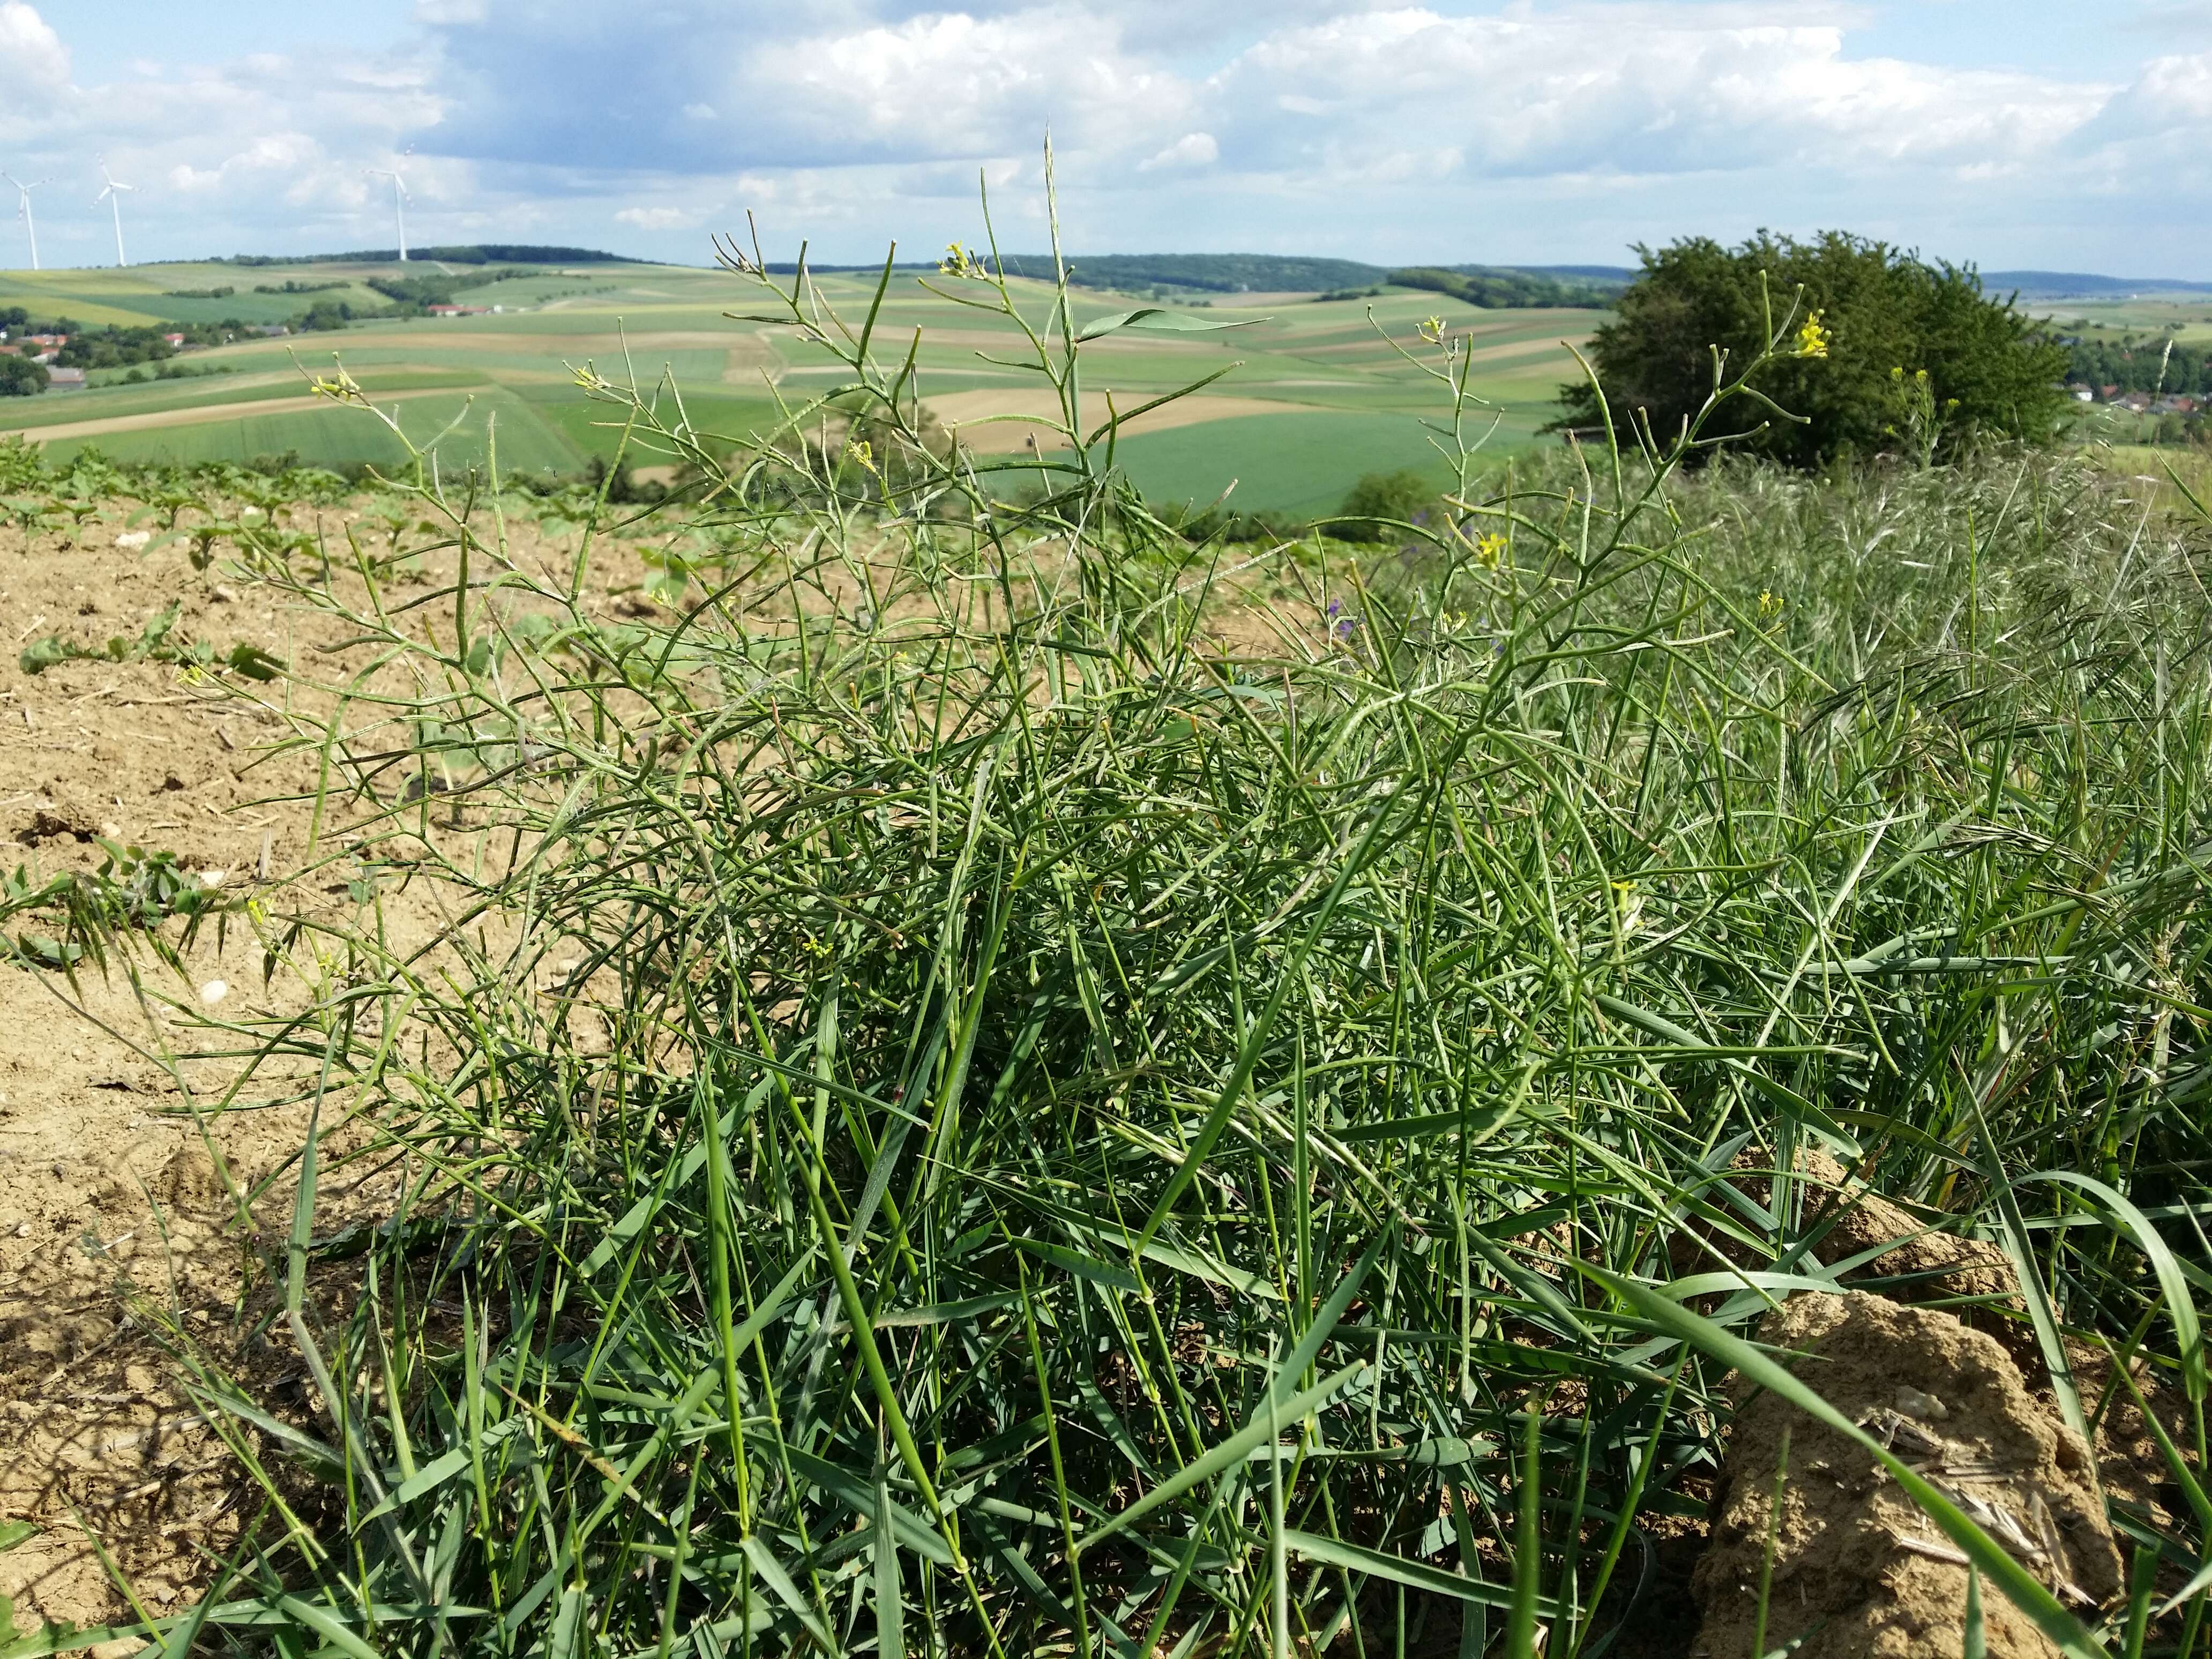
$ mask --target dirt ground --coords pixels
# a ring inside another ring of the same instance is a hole
[[[1807,1659],[1962,1652],[1967,1561],[1857,1443],[1768,1395],[1741,1389],[1730,1437],[1729,1489],[1695,1580],[1705,1618],[1694,1653],[1715,1657],[1756,1652],[1754,1631],[1763,1624],[1768,1649],[1791,1644]],[[2093,1449],[2064,1425],[2053,1403],[2035,1398],[2000,1342],[1940,1310],[1909,1307],[1872,1295],[1803,1294],[1791,1297],[1760,1331],[1763,1341],[1808,1357],[1800,1368],[1832,1405],[1911,1462],[2062,1600],[2082,1613],[2110,1604],[2120,1595],[2123,1565],[2098,1488]],[[1990,1589],[1984,1600],[1987,1651],[2026,1659],[2059,1652],[2003,1595]],[[1771,1519],[1778,1470],[1784,1476],[1780,1514]],[[1765,1613],[1757,1586],[1771,1583]]]
[[[252,1489],[179,1384],[168,1340],[181,1332],[304,1408],[300,1359],[281,1332],[266,1335],[270,1271],[289,1225],[306,1109],[250,1095],[225,1103],[237,1060],[219,1052],[165,1066],[161,1052],[207,1041],[174,1024],[164,1000],[220,1014],[297,1006],[300,988],[282,967],[264,986],[262,945],[236,917],[221,939],[210,927],[183,953],[183,973],[146,959],[139,980],[82,963],[76,978],[0,964],[0,1525],[27,1521],[36,1534],[0,1556],[0,1588],[25,1632],[45,1621],[94,1626],[133,1617],[118,1573],[146,1610],[159,1616],[188,1601],[245,1522]],[[52,634],[95,649],[112,635],[132,638],[174,599],[184,601],[174,638],[259,647],[289,662],[332,643],[329,623],[284,607],[233,571],[194,572],[179,544],[148,551],[128,542],[126,503],[72,532],[0,532],[0,867],[32,881],[100,866],[105,842],[168,852],[199,879],[246,896],[284,881],[307,854],[311,807],[276,798],[313,787],[314,755],[270,752],[288,726],[253,698],[286,696],[148,662],[74,661],[30,675],[16,661],[24,645]],[[642,568],[634,551],[617,549],[601,567],[606,606],[630,605]],[[379,1200],[340,1176],[324,1189],[319,1231]],[[392,925],[427,936],[439,918],[427,894],[386,898]],[[352,903],[339,882],[287,893],[287,905]]]

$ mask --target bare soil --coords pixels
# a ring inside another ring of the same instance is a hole
[[[174,920],[163,931],[180,948],[180,972],[141,954],[137,980],[119,963],[79,963],[74,978],[0,963],[0,1522],[28,1522],[40,1530],[0,1558],[0,1595],[13,1600],[17,1626],[105,1624],[136,1616],[90,1539],[95,1534],[145,1609],[157,1616],[190,1602],[249,1516],[253,1488],[178,1380],[177,1348],[196,1345],[308,1417],[301,1364],[271,1313],[270,1270],[289,1223],[307,1109],[271,1097],[283,1074],[264,1068],[252,1092],[227,1099],[240,1059],[176,1023],[174,1010],[269,1012],[300,1006],[301,985],[236,916],[185,944]],[[308,853],[309,805],[314,754],[276,750],[286,722],[240,689],[155,662],[76,661],[28,675],[15,662],[25,643],[53,633],[94,649],[112,635],[131,639],[174,598],[184,601],[175,637],[258,645],[291,662],[335,643],[331,623],[282,606],[234,571],[193,571],[180,548],[118,547],[128,503],[76,531],[0,530],[0,855],[34,884],[61,872],[97,870],[110,842],[171,852],[185,869],[243,894],[275,894]],[[600,568],[607,608],[639,609],[635,551],[611,545]],[[382,1195],[340,1176],[324,1190],[319,1229],[379,1208]],[[441,920],[428,894],[404,890],[383,901],[392,926],[427,938]],[[345,883],[288,887],[286,907],[350,905]],[[545,551],[526,525],[518,537],[524,557]],[[335,536],[351,507],[324,513]]]
[[[2054,1404],[2032,1394],[2004,1346],[1947,1313],[1855,1293],[1798,1295],[1767,1320],[1761,1340],[1801,1357],[1793,1369],[1830,1402],[1915,1466],[2079,1614],[2091,1616],[2121,1594],[2121,1567],[2089,1447],[2062,1421]],[[1716,1656],[1752,1654],[1778,1469],[1785,1472],[1773,1539],[1765,1641],[1768,1651],[1802,1638],[1799,1659],[1848,1659],[1962,1652],[1968,1572],[1965,1559],[1860,1443],[1770,1395],[1739,1384],[1724,1493],[1693,1583],[1705,1618],[1694,1653]],[[2059,1650],[2000,1593],[1983,1586],[1987,1651],[1996,1656],[2042,1656]]]

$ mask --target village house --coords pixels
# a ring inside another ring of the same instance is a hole
[[[53,367],[49,368],[49,391],[85,391],[88,382],[84,368],[73,367]]]

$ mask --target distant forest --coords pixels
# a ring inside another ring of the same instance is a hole
[[[1431,290],[1486,309],[1546,307],[1602,307],[1636,273],[1625,268],[1592,266],[1526,269],[1473,264],[1390,268],[1339,258],[1255,254],[1170,254],[1069,256],[1071,283],[1080,288],[1194,296],[1243,293],[1317,293],[1329,299],[1353,298],[1393,285]],[[1003,264],[1008,275],[1049,281],[1054,267],[1050,254],[1006,254]],[[811,268],[822,273],[880,270],[881,267],[814,264]],[[931,264],[900,263],[895,270],[927,274]],[[770,264],[769,270],[790,275],[797,266],[787,262]]]
[[[2202,345],[2175,343],[2168,358],[2166,336],[2109,341],[2064,339],[2070,356],[2069,379],[2100,390],[2110,386],[2124,392],[2201,396],[2212,392],[2212,350]]]
[[[508,263],[571,264],[600,263],[656,264],[599,250],[544,245],[479,244],[410,247],[409,261],[439,262],[458,264],[480,264]],[[248,267],[288,266],[326,263],[393,263],[398,260],[398,249],[390,248],[294,256],[237,254],[210,262]]]
[[[1386,268],[1345,259],[1243,254],[1092,255],[1072,258],[1073,280],[1077,285],[1126,290],[1154,287],[1212,293],[1256,292],[1321,292],[1344,296],[1388,285],[1429,289],[1486,308],[1603,306],[1623,280],[1578,275],[1561,276],[1476,264]],[[1008,256],[1009,274],[1048,276],[1052,268],[1049,256]]]

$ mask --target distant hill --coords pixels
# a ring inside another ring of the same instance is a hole
[[[1212,293],[1256,292],[1314,292],[1371,285],[1385,279],[1383,268],[1346,259],[1256,254],[1168,254],[1070,256],[1074,282],[1082,286],[1127,289],[1158,286]],[[1049,254],[1008,255],[1006,263],[1009,274],[1049,278],[1054,266]]]
[[[1392,268],[1341,258],[1237,253],[1216,254],[1068,255],[1073,286],[1142,294],[1151,289],[1181,295],[1250,293],[1319,294],[1326,298],[1346,298],[1387,286],[1413,287],[1446,293],[1468,303],[1491,308],[1535,307],[1602,307],[1632,274],[1609,267],[1530,269],[1476,264]],[[1054,267],[1049,253],[1004,255],[1008,275],[1049,281]],[[879,272],[882,266],[814,264],[811,268],[823,274]],[[927,275],[934,263],[900,263],[894,270]],[[798,268],[791,262],[774,262],[767,269],[787,276]]]
[[[408,260],[464,264],[657,264],[593,249],[540,245],[481,244],[410,247]],[[398,250],[395,247],[295,256],[236,254],[209,262],[253,268],[323,264],[374,264],[398,262]]]
[[[2117,299],[2165,293],[2212,293],[2212,283],[2166,279],[2122,278],[2094,274],[2022,270],[1985,270],[1980,273],[1985,289],[1996,292],[2019,291],[2023,297],[2039,299]]]
[[[1231,253],[1075,256],[1069,260],[1076,284],[1125,290],[1158,287],[1203,293],[1276,292],[1344,294],[1388,285],[1429,289],[1488,308],[1601,304],[1620,283],[1578,273],[1533,272],[1523,269],[1479,264],[1389,268],[1341,258]],[[1008,256],[1010,274],[1048,276],[1052,269],[1049,255]]]
[[[1552,307],[1602,308],[1622,285],[1616,282],[1601,283],[1579,276],[1566,279],[1509,268],[1478,265],[1445,267],[1407,267],[1389,271],[1386,280],[1394,285],[1440,292],[1467,303],[1490,309]]]
[[[1638,268],[1612,265],[1583,264],[1505,267],[1528,274],[1561,278],[1579,278],[1595,283],[1624,287],[1641,275]]]

